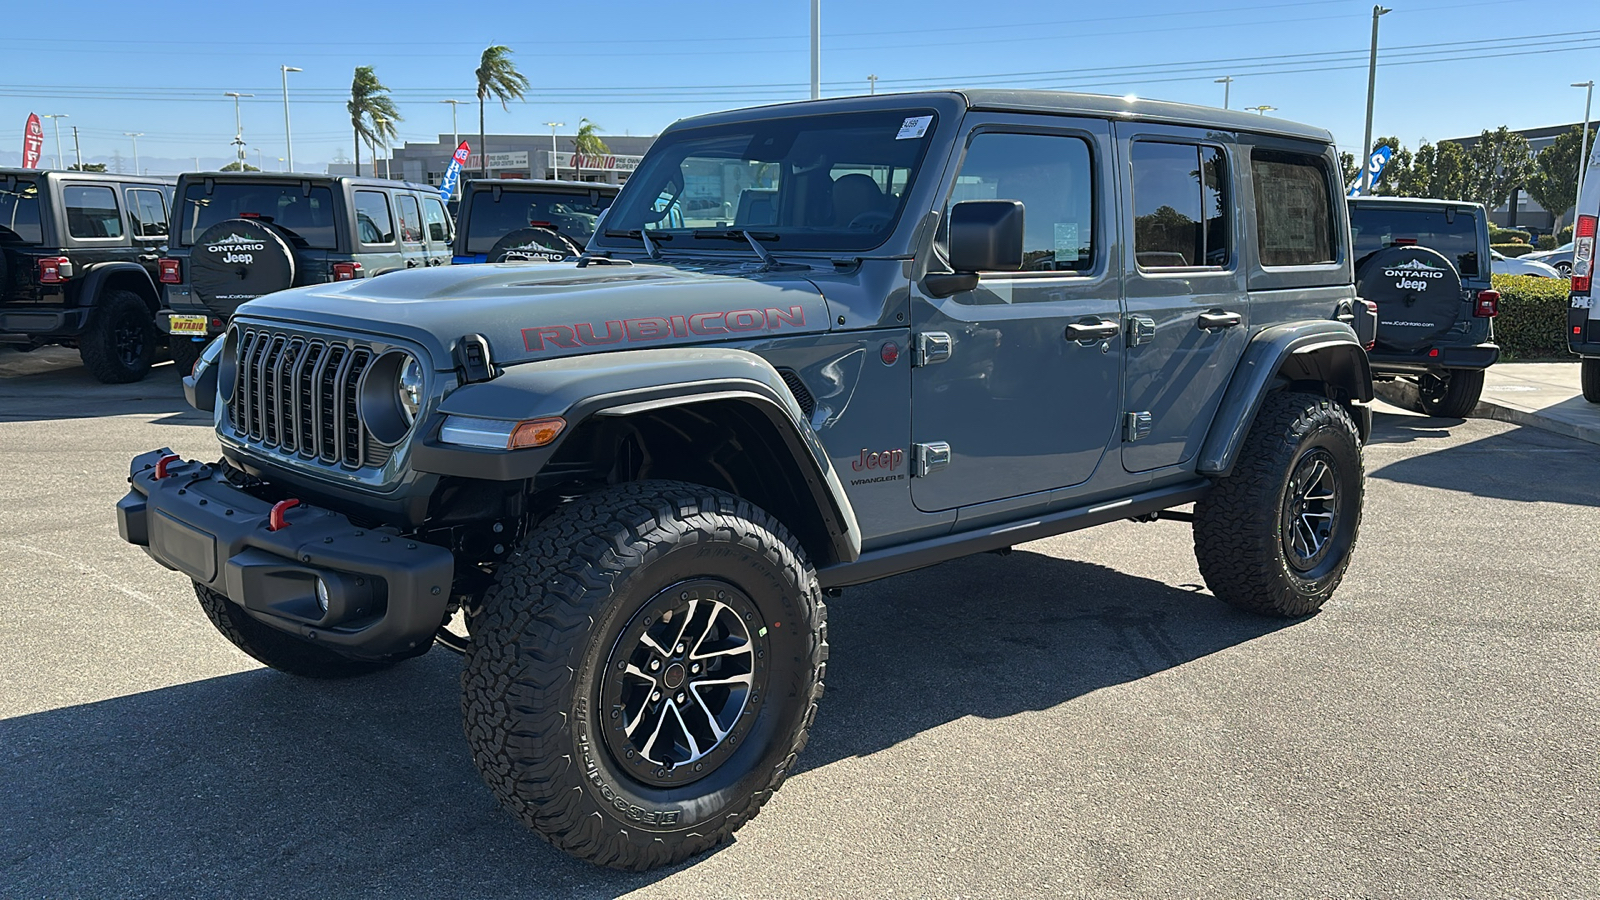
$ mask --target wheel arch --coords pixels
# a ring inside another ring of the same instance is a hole
[[[1268,393],[1286,389],[1320,393],[1345,405],[1357,423],[1363,442],[1370,432],[1371,414],[1365,404],[1373,399],[1371,367],[1364,349],[1349,324],[1330,320],[1272,326],[1253,336],[1233,374],[1198,457],[1197,473],[1221,478],[1231,473],[1245,438]]]
[[[140,296],[153,318],[161,304],[160,294],[147,271],[140,265],[129,262],[114,262],[93,266],[86,275],[80,291],[80,302],[86,306],[98,306],[104,293],[111,290],[128,290]]]

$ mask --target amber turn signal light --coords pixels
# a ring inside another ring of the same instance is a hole
[[[519,422],[511,435],[508,449],[520,449],[541,447],[552,443],[564,429],[566,422],[562,417],[551,417]]]

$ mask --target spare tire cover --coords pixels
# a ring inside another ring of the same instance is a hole
[[[532,260],[554,262],[579,255],[581,251],[574,242],[552,229],[529,227],[515,230],[507,234],[493,245],[487,255],[487,261],[491,263]]]
[[[1377,345],[1398,350],[1413,350],[1426,346],[1449,329],[1469,307],[1463,301],[1461,278],[1454,265],[1437,251],[1422,246],[1396,246],[1373,252],[1357,266],[1357,291],[1362,298],[1373,301],[1378,307]]]
[[[220,222],[204,231],[192,247],[189,268],[189,282],[196,296],[210,309],[219,314],[230,314],[242,302],[292,287],[295,275],[295,260],[289,243],[270,224],[252,219],[239,218]]]

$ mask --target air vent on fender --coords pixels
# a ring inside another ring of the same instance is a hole
[[[814,414],[816,405],[814,397],[796,372],[786,368],[781,368],[777,370],[797,402],[808,421]]]

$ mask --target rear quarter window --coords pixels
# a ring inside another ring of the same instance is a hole
[[[1263,267],[1285,267],[1330,264],[1337,261],[1339,247],[1334,222],[1332,193],[1326,165],[1321,157],[1281,151],[1257,149],[1251,155],[1259,260]]]
[[[382,192],[357,190],[354,194],[358,240],[364,244],[391,244],[395,242],[394,228],[386,195]]]
[[[9,189],[0,181],[0,243],[21,243],[38,244],[43,240],[38,198],[39,190],[37,182],[17,180]]]
[[[63,204],[70,236],[80,239],[113,239],[123,237],[122,219],[117,204],[116,193],[112,188],[101,185],[65,185],[63,189]]]

